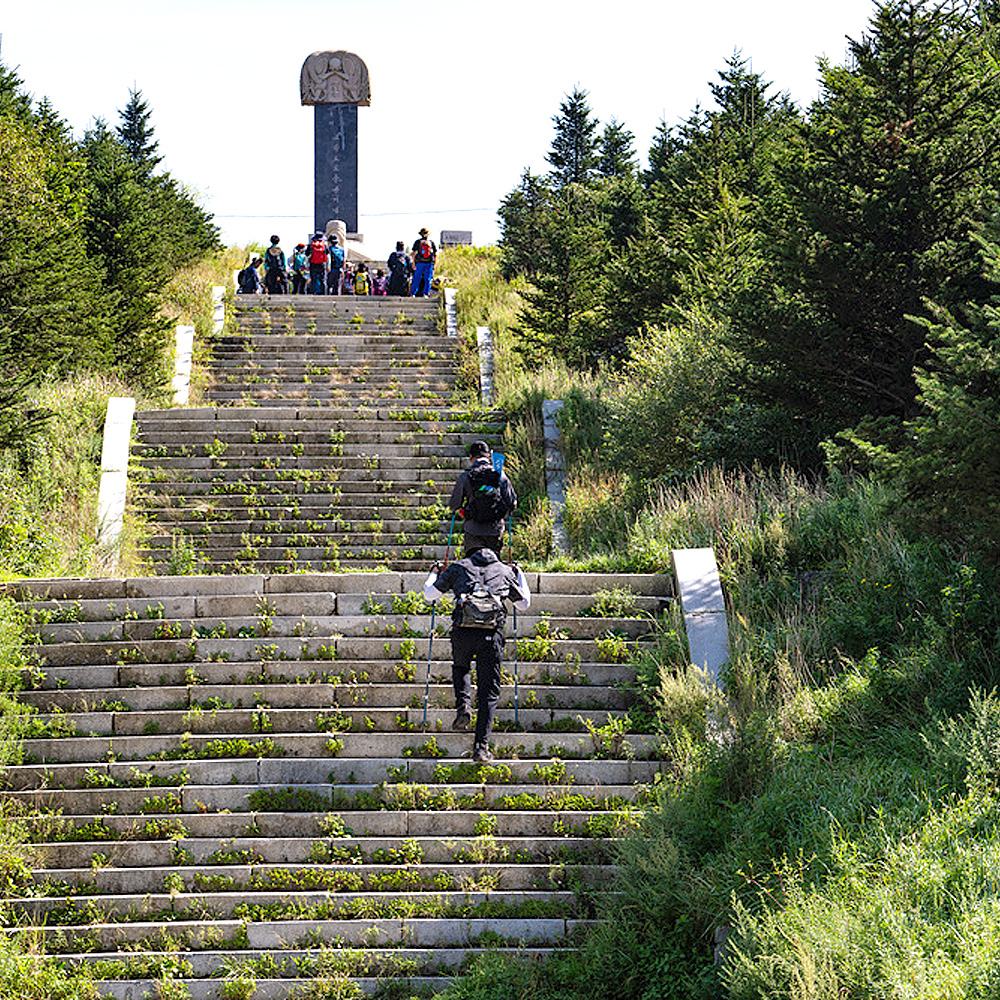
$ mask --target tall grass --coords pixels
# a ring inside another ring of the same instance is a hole
[[[104,422],[109,397],[134,394],[129,386],[108,377],[92,375],[46,385],[33,396],[33,404],[53,414],[42,430],[22,445],[0,453],[0,579],[27,576],[89,575],[106,572],[105,557],[96,547],[97,507]],[[128,512],[123,553],[125,567],[134,565],[135,516]]]
[[[231,247],[210,256],[178,273],[167,283],[162,295],[161,308],[165,315],[178,324],[195,326],[194,352],[189,405],[198,405],[203,399],[203,394],[210,381],[208,362],[210,358],[214,323],[212,304],[212,286],[225,287],[227,302],[231,302],[234,292],[233,273],[245,266],[250,248]],[[227,309],[226,325],[233,324],[232,309]]]

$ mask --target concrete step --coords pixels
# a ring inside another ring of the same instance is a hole
[[[550,864],[417,864],[402,870],[396,865],[358,865],[279,864],[201,865],[197,869],[173,865],[120,868],[99,867],[36,869],[32,876],[35,885],[59,878],[74,890],[81,889],[95,899],[114,894],[125,898],[148,894],[152,898],[163,893],[165,884],[172,883],[183,894],[201,893],[217,885],[217,896],[240,894],[240,903],[256,896],[273,903],[264,892],[301,885],[319,889],[362,894],[379,891],[382,885],[393,883],[408,890],[473,891],[479,886],[489,885],[492,891],[507,892],[515,890],[545,892],[547,887],[562,887],[576,882],[592,887],[607,883],[613,874],[610,867],[574,864],[562,866],[556,873]],[[54,908],[68,899],[55,900]]]
[[[420,589],[426,576],[422,573],[322,574],[304,575],[293,578],[256,576],[198,576],[111,578],[42,578],[0,581],[0,592],[20,601],[44,599],[59,601],[125,599],[139,602],[170,597],[197,598],[231,595],[332,593],[337,594],[403,594]],[[599,593],[624,588],[637,595],[654,596],[673,593],[673,581],[667,574],[638,574],[556,573],[527,573],[527,579],[533,595],[573,595],[590,598]]]
[[[175,840],[138,840],[37,842],[29,845],[30,854],[51,870],[95,869],[95,855],[100,857],[98,864],[115,869],[181,866],[177,859],[196,866],[243,863],[252,864],[309,864],[317,857],[328,859],[329,863],[368,864],[404,853],[430,864],[476,864],[475,858],[500,860],[507,866],[554,863],[595,865],[608,862],[616,847],[614,838],[555,836],[460,837],[455,840],[433,836],[408,837],[404,845],[398,836],[383,837],[346,835],[334,838],[318,836],[222,837],[181,837]]]
[[[240,687],[251,694],[258,685],[293,683],[351,683],[379,684],[410,680],[416,675],[417,664],[411,661],[409,671],[400,663],[387,660],[341,660],[333,667],[329,659],[282,660],[265,655],[272,651],[262,642],[259,658],[232,663],[228,659],[147,663],[90,663],[83,660],[62,665],[46,664],[42,668],[30,667],[21,671],[24,685],[33,690],[68,690],[101,689],[115,686],[127,688],[143,685],[208,687],[225,684],[237,686],[231,694],[232,699],[240,697]],[[633,683],[636,672],[628,665],[597,663],[576,663],[528,662],[520,660],[518,666],[519,683],[547,686],[580,685],[586,687]],[[443,650],[431,662],[431,675],[441,683],[449,683],[451,663],[439,657],[447,656],[447,645],[442,641]],[[426,672],[427,660],[422,659],[422,669]]]
[[[300,943],[314,945],[319,942],[338,947],[391,947],[404,943],[411,947],[459,947],[477,942],[488,936],[552,944],[567,941],[583,921],[570,917],[410,917],[325,920],[316,919],[288,920],[260,920],[247,923],[240,919],[212,918],[185,919],[180,912],[170,915],[169,936],[183,951],[200,950],[243,937],[252,949],[282,949]],[[70,948],[77,940],[95,947],[131,951],[162,936],[164,929],[163,919],[122,924],[92,922],[82,926],[50,924],[38,929],[41,940],[66,941]]]
[[[61,844],[81,843],[105,845],[97,853],[114,850],[117,844],[160,843],[171,849],[174,843],[187,837],[223,841],[223,850],[230,843],[263,843],[274,838],[313,838],[331,844],[329,812],[279,812],[257,811],[251,814],[196,812],[184,815],[136,816],[97,814],[61,818],[47,815],[25,821],[37,842]],[[388,809],[357,811],[350,808],[338,808],[331,850],[343,839],[339,831],[359,831],[367,838],[403,839],[442,838],[447,845],[453,838],[468,838],[483,846],[483,830],[488,827],[496,838],[550,838],[561,837],[597,839],[634,829],[640,814],[628,809],[516,809],[491,811],[489,821],[484,824],[482,808],[446,808],[448,809]]]
[[[269,601],[266,613],[260,610],[261,602],[257,601],[256,613],[244,615],[234,613],[186,617],[172,616],[156,619],[83,621],[79,622],[39,622],[29,630],[42,645],[115,640],[128,642],[218,634],[222,637],[245,636],[251,637],[335,635],[345,637],[394,637],[400,635],[427,637],[433,625],[429,613],[402,614],[348,613],[346,609],[334,614],[280,615]],[[518,615],[520,637],[529,638],[542,634],[583,640],[601,638],[610,632],[635,641],[651,632],[652,620],[642,618],[593,618],[540,616],[532,612]],[[361,607],[372,609],[380,605],[370,596],[360,601]],[[514,635],[513,615],[508,615],[505,632],[509,639]],[[447,623],[446,613],[453,605],[449,602],[436,623]],[[425,607],[422,597],[414,594],[411,601]]]
[[[265,754],[279,758],[332,756],[328,744],[330,737],[321,733],[284,733],[270,734],[250,731],[246,733],[227,733],[224,740],[205,734],[191,734],[189,739],[179,734],[124,736],[79,736],[25,740],[24,749],[31,759],[43,763],[78,763],[106,760],[109,754],[119,760],[130,762],[146,761],[172,754],[191,754],[186,760],[226,755],[228,759]],[[468,760],[471,753],[471,737],[467,734],[443,730],[429,734],[417,732],[350,732],[337,735],[337,755],[344,758],[381,757],[394,759],[414,755],[433,735],[438,764]],[[537,748],[539,759],[547,759],[556,754],[587,757],[595,753],[594,739],[587,733],[546,732],[542,734],[501,731],[495,733],[493,741],[500,754],[521,754]],[[627,734],[615,742],[614,752],[623,758],[632,759],[657,756],[660,750],[660,738],[647,734]],[[441,709],[439,722],[452,717]],[[498,720],[506,714],[498,712]]]
[[[659,761],[612,759],[571,759],[553,770],[545,757],[511,758],[486,771],[467,762],[460,766],[437,759],[324,756],[319,758],[185,759],[133,763],[111,762],[13,765],[3,776],[8,791],[30,793],[38,801],[56,800],[70,814],[98,812],[106,802],[116,801],[124,812],[150,812],[140,806],[151,797],[179,794],[182,788],[197,796],[199,790],[215,785],[244,790],[267,786],[347,787],[349,777],[372,786],[384,781],[455,785],[455,779],[507,787],[538,786],[540,773],[553,777],[544,787],[564,790],[652,782],[660,769]],[[391,709],[344,709],[319,713],[318,720],[340,718],[358,729],[370,732],[392,732]],[[222,712],[206,712],[191,723],[190,731],[203,734],[252,732],[253,719],[246,719],[242,729],[236,725],[238,713],[231,710],[223,719]],[[113,722],[134,721],[133,732],[140,732],[162,717],[164,730],[181,733],[180,713],[136,713],[119,713]],[[295,709],[282,711],[270,708],[255,716],[273,721],[276,733],[282,724],[294,724]],[[432,730],[445,717],[449,723],[454,712],[450,709],[428,713]],[[521,716],[530,726],[529,716],[550,718],[550,713],[522,708]],[[376,719],[385,715],[388,725],[367,730],[365,719]],[[317,712],[298,723],[304,728],[317,729]],[[413,725],[420,725],[420,709],[409,709]],[[596,713],[595,724],[604,722],[608,712]],[[512,713],[503,713],[509,722]]]
[[[359,707],[392,708],[422,704],[424,684],[387,682],[379,683],[328,683],[292,684],[270,683],[264,691],[238,690],[232,684],[216,685],[212,684],[138,687],[123,691],[116,687],[90,688],[39,689],[19,692],[19,700],[43,713],[61,710],[81,712],[101,711],[150,712],[171,709],[268,706],[276,708],[355,709]],[[519,686],[520,708],[537,707],[580,710],[623,709],[634,703],[634,695],[621,687],[590,685],[585,686],[555,685],[537,686],[521,682]],[[427,690],[431,707],[451,704],[452,692],[451,683],[433,682]],[[513,706],[513,693],[506,689],[501,696],[500,707],[509,708]]]

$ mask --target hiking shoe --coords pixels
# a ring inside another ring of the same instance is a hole
[[[473,760],[475,763],[486,764],[493,763],[494,757],[488,747],[475,747],[473,751]]]
[[[459,711],[454,720],[451,727],[453,731],[466,731],[469,729],[471,722],[471,715],[467,712]]]

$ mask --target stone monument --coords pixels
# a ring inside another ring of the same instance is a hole
[[[367,66],[356,54],[341,50],[313,52],[304,62],[300,76],[301,103],[315,107],[314,230],[324,232],[329,220],[344,220],[348,233],[357,234],[358,227],[357,108],[370,105],[370,87]]]

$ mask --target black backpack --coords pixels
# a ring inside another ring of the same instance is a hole
[[[468,477],[469,485],[469,495],[465,505],[465,519],[480,522],[501,522],[508,512],[508,507],[502,496],[500,486],[500,473],[490,465],[484,463],[474,466],[469,471]]]
[[[457,603],[455,618],[455,624],[462,627],[494,630],[501,626],[504,619],[503,605],[501,599],[486,588],[485,584],[477,583],[472,591],[461,595]]]

